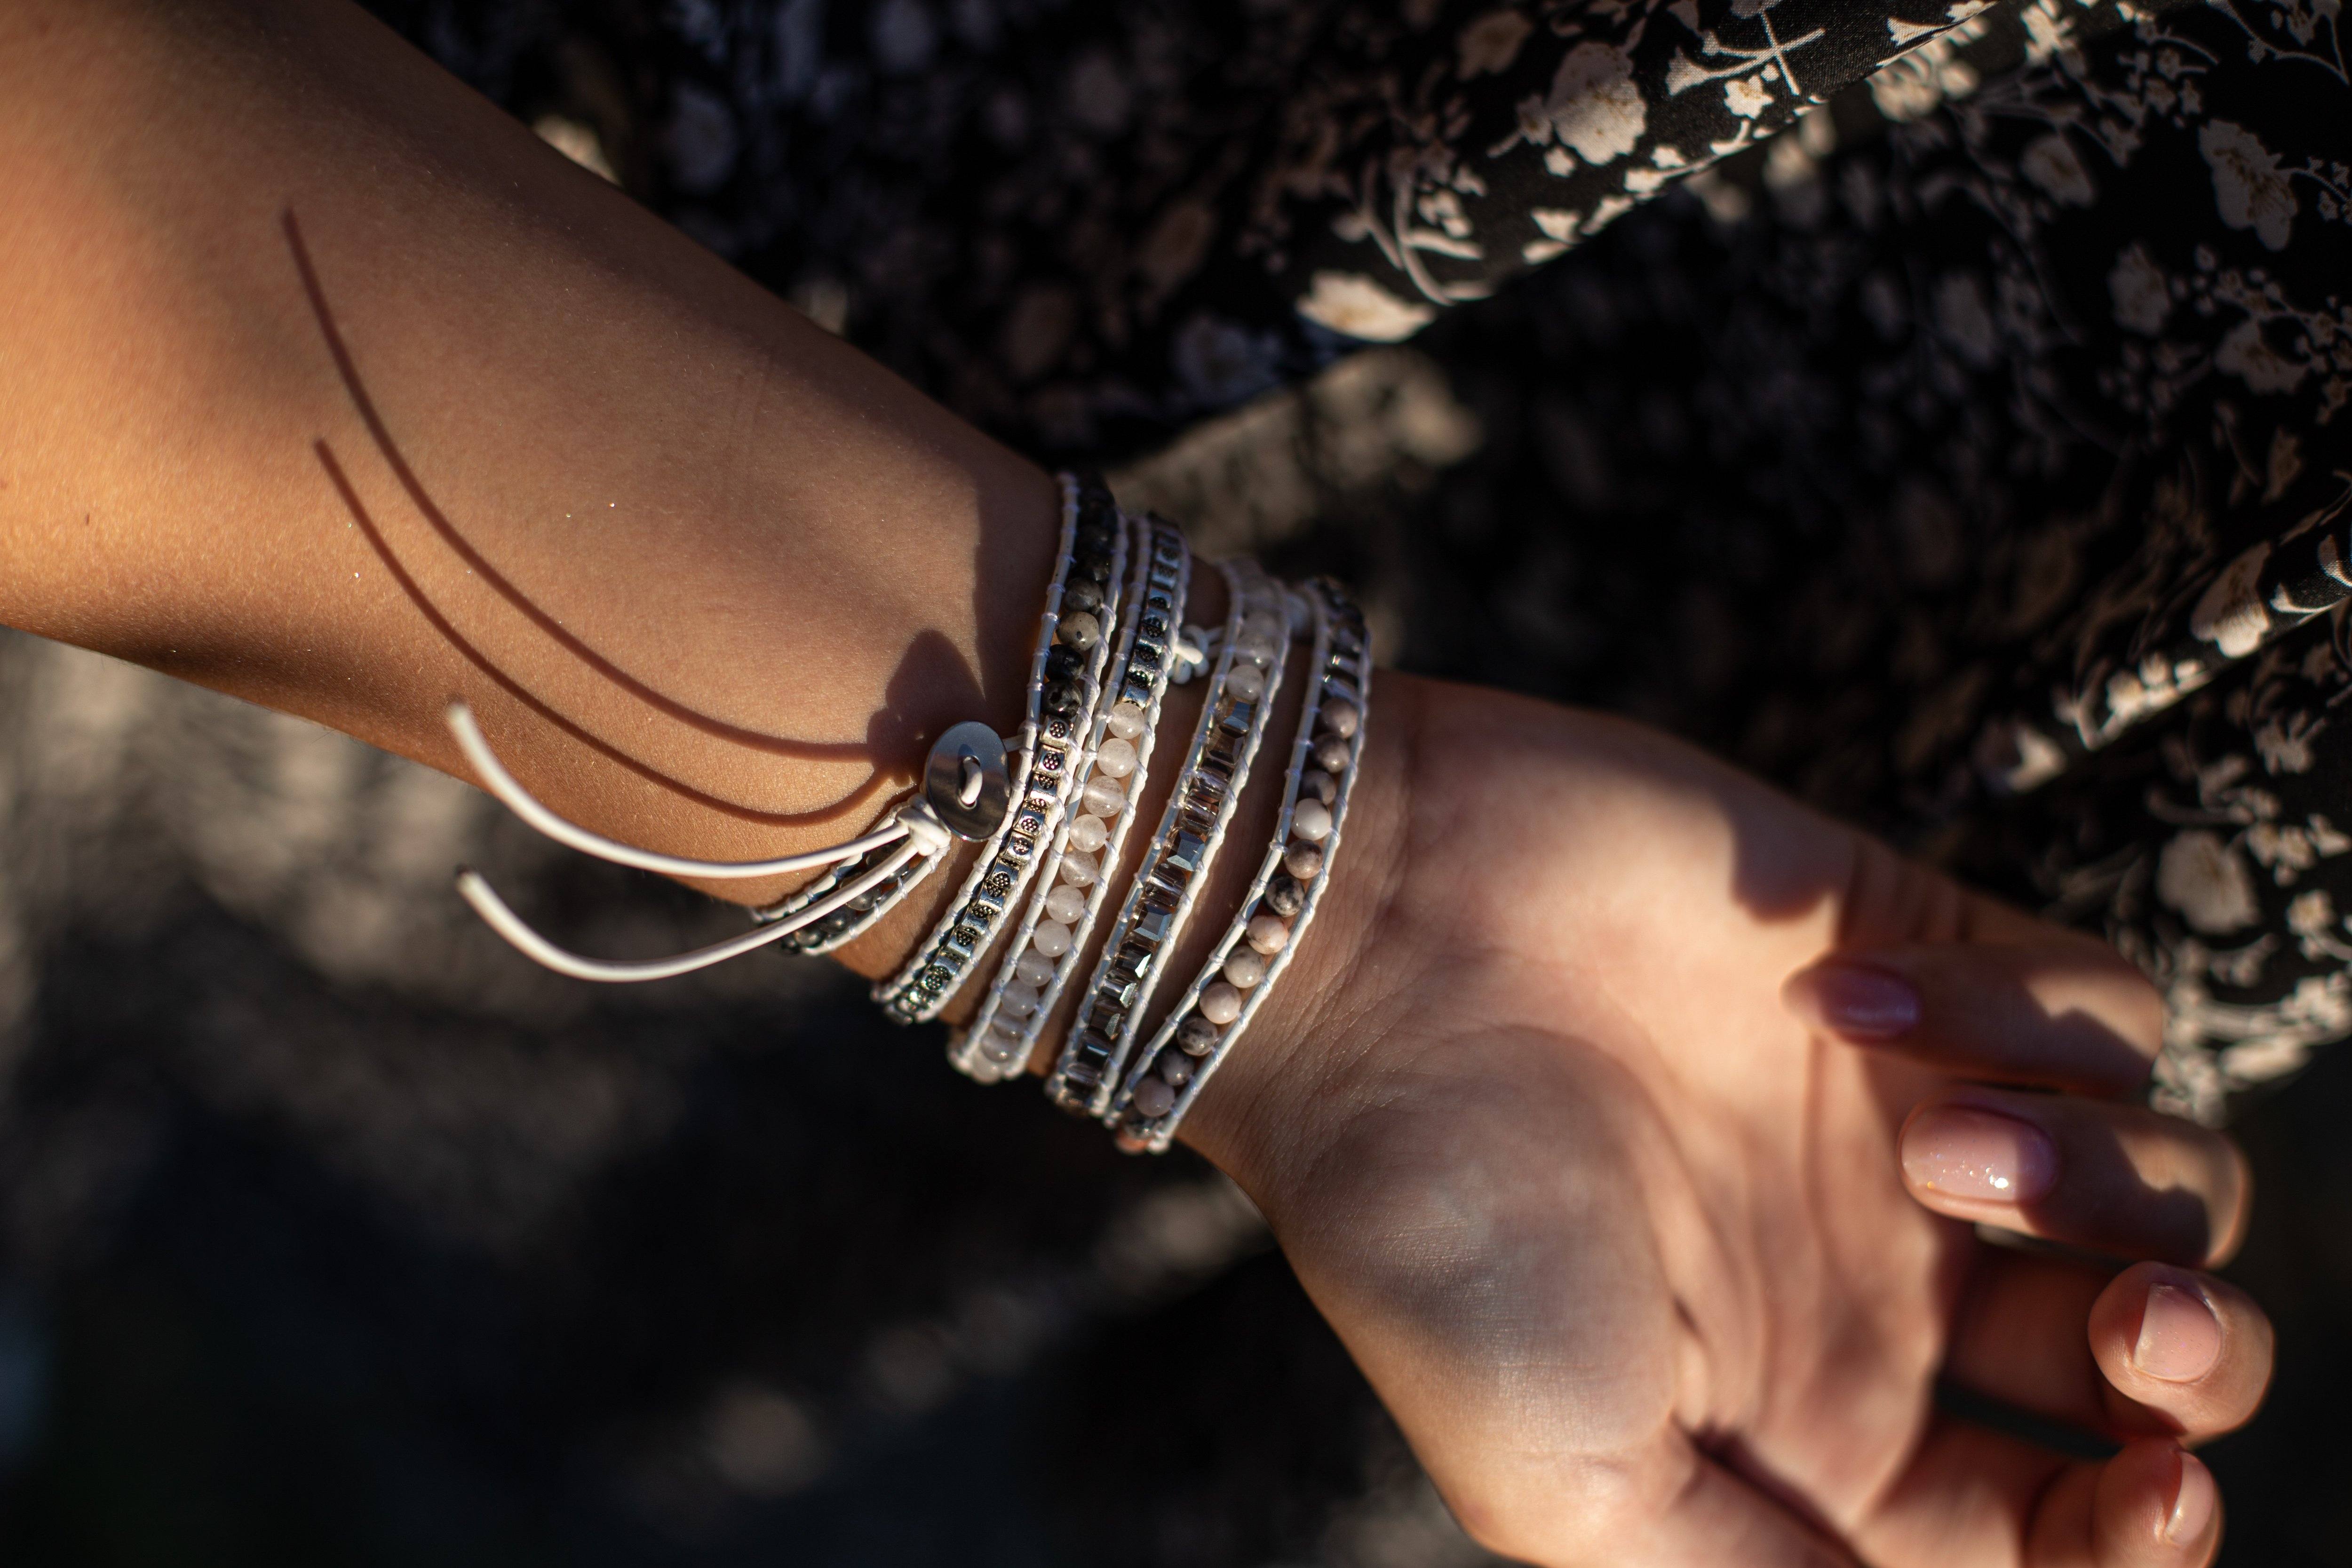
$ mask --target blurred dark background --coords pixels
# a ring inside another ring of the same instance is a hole
[[[616,994],[541,975],[476,926],[447,889],[454,863],[480,864],[558,934],[604,952],[656,951],[736,930],[727,912],[681,891],[551,852],[464,787],[322,731],[58,646],[0,633],[0,1558],[30,1564],[907,1564],[1434,1568],[1487,1561],[1463,1539],[1237,1193],[1190,1155],[1133,1162],[1024,1094],[979,1089],[945,1069],[936,1032],[889,1029],[828,965],[764,956],[695,979]],[[1691,198],[1672,198],[1517,289],[1134,459],[1115,477],[1124,498],[1186,519],[1206,549],[1256,548],[1285,570],[1335,569],[1362,584],[1387,656],[1410,667],[1624,709],[1674,726],[1837,808],[1863,785],[1794,721],[1759,727],[1731,673],[1746,656],[1649,601],[1656,562],[1719,543],[1682,533],[1603,552],[1558,496],[1625,506],[1605,410],[1641,406],[1591,356],[1646,310],[1672,319],[1656,353],[1699,353],[1712,306],[1643,294],[1661,256],[1748,243]],[[2231,1273],[2265,1302],[2281,1331],[2279,1384],[2259,1421],[2210,1450],[2231,1504],[2230,1564],[2352,1564],[2352,1053],[2338,1049],[2239,1120],[2262,1191],[2252,1238]],[[677,177],[697,153],[674,105],[634,74],[614,6],[383,5],[383,14],[563,148],[729,250],[724,206]],[[855,317],[855,282],[730,250],[820,320]],[[1827,714],[1832,690],[1784,677],[1774,699],[1790,714]],[[1168,1417],[1134,1422],[1122,1393],[1146,1361]],[[689,33],[704,4],[635,7]],[[1756,443],[1787,449],[1779,415],[1757,416]]]

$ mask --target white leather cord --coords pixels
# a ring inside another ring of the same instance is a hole
[[[683,975],[782,940],[894,879],[912,859],[941,857],[954,840],[930,805],[919,796],[903,805],[883,826],[856,840],[819,851],[751,862],[711,862],[645,850],[604,837],[563,818],[530,795],[499,762],[467,705],[457,701],[447,711],[447,722],[469,764],[488,791],[527,824],[558,843],[615,864],[674,875],[715,878],[755,878],[820,868],[897,843],[899,847],[872,870],[791,914],[734,939],[661,960],[610,961],[589,958],[558,947],[531,929],[477,872],[460,868],[457,890],[493,931],[530,958],[568,977],[604,983],[637,983]]]
[[[815,869],[858,857],[905,837],[908,829],[895,817],[861,838],[818,851],[749,862],[712,862],[646,850],[603,837],[562,817],[528,793],[495,756],[467,703],[456,700],[446,711],[446,722],[466,758],[485,788],[525,823],[558,843],[614,864],[676,876],[748,879]]]

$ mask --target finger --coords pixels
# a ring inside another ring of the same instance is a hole
[[[2165,1439],[2147,1439],[2129,1445],[2105,1464],[2072,1463],[2043,1495],[2032,1521],[2024,1560],[2027,1568],[2204,1568],[2218,1550],[2221,1522],[2220,1493],[2209,1469],[2199,1460]]]
[[[2151,1436],[2199,1441],[2242,1425],[2259,1405],[2273,1368],[2273,1337],[2266,1317],[2246,1294],[2213,1278],[2157,1264],[2138,1264],[2118,1274],[2074,1259],[1988,1247],[1958,1304],[1944,1374],[1950,1382],[2008,1405],[2065,1426],[2122,1440]]]
[[[1950,1382],[1994,1400],[2084,1432],[2107,1433],[2111,1412],[2105,1378],[2085,1338],[2084,1326],[2113,1271],[2074,1259],[1986,1246],[1958,1303],[1943,1376]]]
[[[2246,1293],[2213,1276],[2144,1262],[2126,1270],[2109,1282],[2088,1311],[2088,1346],[2110,1390],[2116,1414],[2127,1422],[2135,1412],[2163,1424],[2169,1433],[2198,1440],[2242,1426],[2258,1408],[2273,1371],[2274,1334],[2266,1316]]]
[[[2016,1563],[2022,1568],[2204,1568],[2219,1542],[2219,1493],[2206,1467],[2163,1438],[2134,1442],[2105,1461],[2070,1460],[2010,1436],[1947,1415],[1930,1424],[1911,1465],[1855,1532],[1856,1547],[1872,1563]]]
[[[2143,1087],[2162,1040],[2162,998],[2140,973],[2105,944],[2054,932],[2045,941],[1997,943],[1939,943],[1843,952],[1797,973],[1783,985],[1784,1001],[1807,1024],[1854,1045],[1893,1051],[1968,1076],[2067,1088],[2102,1094],[2127,1094]]]
[[[2242,1152],[2219,1133],[2137,1107],[2061,1096],[1964,1087],[1916,1106],[1901,1131],[1899,1144],[1906,1183],[1915,1198],[1937,1212],[2104,1253],[2200,1267],[2230,1256],[2243,1233],[2252,1178]]]

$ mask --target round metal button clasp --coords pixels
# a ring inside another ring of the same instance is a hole
[[[977,841],[988,839],[1004,821],[1011,805],[1010,781],[1004,763],[1004,741],[984,723],[965,721],[950,728],[934,742],[926,763],[924,798],[949,830],[961,839]]]

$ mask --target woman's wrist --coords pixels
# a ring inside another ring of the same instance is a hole
[[[1370,1016],[1397,976],[1381,973],[1373,956],[1409,865],[1412,760],[1422,683],[1384,670],[1375,678],[1361,760],[1350,794],[1346,831],[1315,916],[1244,1038],[1220,1065],[1181,1126],[1181,1138],[1261,1199],[1326,1146],[1349,1109],[1342,1086],[1380,1032]],[[1237,825],[1234,841],[1249,848],[1234,857],[1231,896],[1217,906],[1231,912],[1256,866],[1256,850],[1272,832],[1282,770],[1268,766],[1264,780],[1254,777],[1252,792],[1267,791],[1246,837]],[[1213,941],[1221,921],[1209,922],[1202,947]]]

